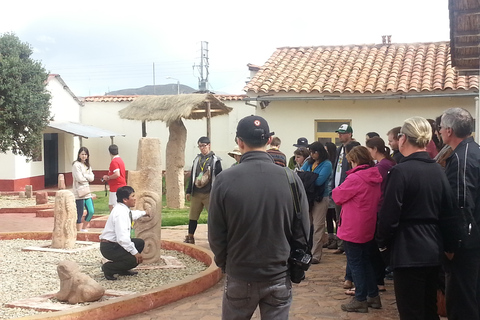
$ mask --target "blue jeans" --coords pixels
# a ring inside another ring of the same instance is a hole
[[[347,263],[352,273],[353,281],[355,284],[355,298],[359,301],[365,301],[369,297],[376,297],[378,294],[378,288],[376,282],[374,271],[371,261],[373,250],[378,250],[375,241],[371,241],[366,243],[356,243],[344,241],[344,248],[347,258]]]
[[[222,320],[250,320],[258,305],[260,310],[262,320],[277,320],[288,319],[292,298],[292,285],[289,276],[276,280],[260,282],[247,282],[236,279],[226,274],[222,307]]]

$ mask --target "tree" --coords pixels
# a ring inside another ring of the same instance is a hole
[[[28,158],[36,157],[41,149],[42,133],[50,121],[50,94],[45,87],[48,74],[41,63],[30,58],[33,51],[29,44],[23,42],[13,33],[0,34],[0,151],[4,153],[10,150],[13,154],[26,156]]]

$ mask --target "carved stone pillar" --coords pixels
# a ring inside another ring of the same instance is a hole
[[[77,213],[74,195],[71,191],[65,190],[60,190],[56,192],[54,212],[54,228],[52,234],[52,242],[51,247],[58,249],[73,249],[76,241],[77,233],[76,227]]]
[[[182,120],[180,119],[169,123],[169,140],[167,144],[166,153],[166,197],[167,207],[172,208],[184,208],[185,204],[184,170],[185,162],[185,148],[187,132]]]
[[[135,190],[137,201],[136,209],[147,211],[151,217],[143,217],[137,220],[134,225],[135,233],[136,237],[143,239],[145,242],[145,247],[142,253],[144,257],[144,263],[155,263],[161,261],[160,253],[161,243],[161,219],[162,197],[162,173],[160,157],[160,140],[156,138],[141,138],[139,142],[137,161],[137,171],[129,171],[128,180],[128,185],[132,186]]]

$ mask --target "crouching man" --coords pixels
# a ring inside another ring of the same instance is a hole
[[[135,275],[139,272],[129,270],[143,262],[143,258],[141,254],[145,245],[144,240],[137,238],[131,238],[131,231],[134,221],[143,216],[150,216],[144,211],[135,210],[131,211],[130,208],[135,207],[136,203],[135,193],[133,188],[129,186],[119,187],[116,193],[117,203],[114,207],[109,216],[104,229],[100,237],[100,249],[101,253],[105,258],[110,260],[101,267],[107,280],[117,280],[114,274],[123,275]]]

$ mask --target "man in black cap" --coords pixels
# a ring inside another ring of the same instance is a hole
[[[189,222],[188,233],[185,238],[184,242],[187,243],[195,244],[194,236],[200,215],[204,207],[208,212],[211,187],[216,176],[222,171],[221,160],[211,150],[210,139],[204,136],[199,138],[198,145],[200,152],[194,160],[188,186],[186,190],[186,200],[191,201],[190,205]]]
[[[305,251],[307,243],[305,236],[309,231],[308,204],[304,189],[300,187],[298,196],[294,198],[291,189],[290,181],[294,181],[299,186],[302,181],[289,170],[276,165],[266,151],[266,145],[270,143],[271,135],[267,121],[260,116],[248,116],[239,121],[237,128],[236,140],[242,155],[239,164],[223,172],[217,178],[212,188],[208,224],[210,248],[215,255],[215,262],[226,274],[225,287],[222,308],[222,319],[250,319],[258,305],[263,319],[287,319],[292,299],[292,294],[288,260],[291,250],[300,249]],[[298,199],[299,219],[295,218],[294,199]]]
[[[301,137],[297,139],[297,143],[292,145],[298,148],[308,148],[309,143],[308,142],[307,138],[303,137]],[[288,166],[289,168],[293,170],[294,169],[296,164],[295,159],[295,155],[294,155],[289,159]]]

